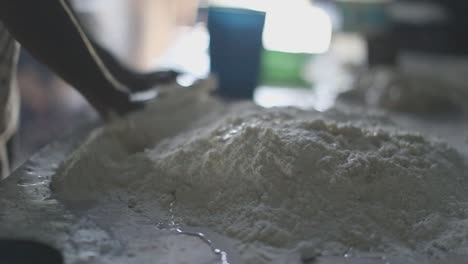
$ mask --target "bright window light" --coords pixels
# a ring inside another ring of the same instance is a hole
[[[263,42],[265,49],[291,53],[301,53],[318,54],[326,52],[329,48],[331,40],[332,30],[332,26],[331,19],[325,11],[312,5],[308,0],[291,0],[289,1],[271,1],[268,6],[263,37]]]

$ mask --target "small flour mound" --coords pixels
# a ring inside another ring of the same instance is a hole
[[[161,206],[167,210],[172,209],[178,222],[188,226],[206,227],[239,241],[239,250],[250,246],[284,249],[312,250],[319,254],[325,250],[332,254],[341,254],[350,248],[364,251],[393,252],[404,249],[428,255],[439,254],[446,249],[461,253],[468,245],[468,228],[466,203],[468,199],[468,176],[465,161],[456,151],[441,143],[433,143],[418,135],[394,133],[371,124],[337,121],[343,119],[344,113],[340,118],[294,109],[262,109],[244,105],[225,107],[217,106],[210,109],[211,103],[193,103],[192,107],[176,118],[189,113],[196,113],[194,106],[204,105],[203,111],[218,109],[218,118],[213,121],[198,121],[185,126],[183,132],[164,137],[147,136],[147,148],[127,148],[134,132],[149,135],[159,130],[145,131],[127,129],[118,136],[107,131],[95,136],[64,167],[61,174],[54,180],[54,187],[64,199],[76,200],[105,197],[118,189],[131,197],[132,207],[138,207],[143,214],[152,215],[151,209]],[[254,255],[249,251],[250,263],[269,263]],[[147,126],[143,119],[132,125],[141,128]]]
[[[352,89],[340,95],[339,98],[351,102],[356,102],[374,107],[378,107],[398,112],[419,113],[462,112],[460,111],[468,112],[468,107],[467,103],[468,95],[468,90],[466,85],[466,81],[458,81],[456,74],[450,78],[444,77],[439,74],[435,73],[431,75],[426,74],[422,75],[408,73],[398,69],[391,69],[383,67],[368,70],[361,74],[354,84]]]

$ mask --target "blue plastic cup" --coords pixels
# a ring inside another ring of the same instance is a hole
[[[208,28],[210,35],[210,54],[211,72],[217,76],[219,81],[219,86],[218,93],[223,97],[234,99],[252,99],[254,91],[259,81],[259,77],[262,46],[262,36],[265,20],[265,13],[259,11],[221,7],[210,7],[208,11]]]

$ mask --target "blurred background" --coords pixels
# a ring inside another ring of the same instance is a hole
[[[468,27],[468,2],[464,0],[424,0],[419,1],[375,0],[221,0],[217,1],[179,0],[72,0],[74,9],[90,36],[114,54],[123,64],[136,71],[147,72],[163,68],[171,68],[187,73],[178,82],[186,86],[195,78],[205,78],[211,73],[217,76],[219,83],[219,95],[226,98],[253,100],[263,107],[292,106],[323,111],[331,108],[342,100],[370,107],[382,107],[392,111],[421,112],[430,111],[466,111],[468,75],[468,35],[466,31]],[[97,119],[96,114],[74,90],[23,51],[20,58],[18,78],[22,101],[20,129],[16,139],[16,165],[20,164],[41,147],[82,124]],[[418,95],[425,95],[430,104],[418,104],[414,98],[426,98]]]

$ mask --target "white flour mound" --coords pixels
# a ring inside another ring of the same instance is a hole
[[[143,214],[154,215],[153,208],[172,208],[177,221],[185,225],[206,227],[239,241],[239,250],[253,263],[268,263],[272,261],[263,259],[259,250],[252,253],[251,247],[262,248],[295,249],[308,255],[321,254],[343,254],[349,248],[366,251],[394,253],[412,251],[427,255],[440,255],[449,252],[468,253],[468,208],[468,171],[464,160],[456,151],[441,143],[433,143],[418,135],[395,133],[369,122],[345,122],[346,115],[336,113],[327,115],[293,109],[262,109],[245,104],[226,107],[207,97],[183,101],[185,105],[162,113],[164,106],[155,107],[96,133],[64,166],[60,175],[56,177],[53,186],[62,198],[70,200],[98,199],[119,191],[127,194],[128,202]]]

